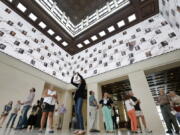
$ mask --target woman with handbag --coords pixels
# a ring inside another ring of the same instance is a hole
[[[171,104],[173,108],[176,112],[176,117],[180,125],[180,96],[177,95],[174,91],[170,91],[168,95],[169,95],[171,102]]]
[[[14,101],[10,101],[7,105],[5,105],[4,109],[0,117],[0,128],[2,128],[2,126],[8,115],[12,108],[13,102]]]
[[[103,98],[104,99],[101,99],[99,103],[102,105],[103,118],[104,118],[106,128],[106,132],[108,133],[112,133],[114,132],[113,129],[112,113],[112,106],[113,102],[108,93],[106,92],[105,91]]]

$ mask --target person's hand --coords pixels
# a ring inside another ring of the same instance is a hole
[[[97,111],[99,109],[99,105],[97,105]]]

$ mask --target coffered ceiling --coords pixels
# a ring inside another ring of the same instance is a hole
[[[103,40],[140,22],[158,13],[159,9],[158,0],[78,0],[80,1],[68,0],[65,1],[59,0],[54,1],[50,0],[1,0],[20,15],[26,20],[52,40],[60,47],[70,54],[73,55],[82,51],[83,50],[88,48]],[[46,3],[48,5],[42,5]]]

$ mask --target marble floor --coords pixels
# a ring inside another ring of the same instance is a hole
[[[25,130],[17,131],[13,129],[0,129],[0,135],[49,135],[49,133],[38,133],[38,130],[30,131]],[[98,133],[86,133],[86,135],[130,135],[133,133],[128,132],[130,131],[124,130],[119,130],[114,133],[102,133],[104,132]],[[54,131],[56,132],[50,135],[72,135],[74,134],[70,131]],[[149,134],[143,133],[139,134],[134,134],[132,135],[163,135],[165,134],[153,133]]]

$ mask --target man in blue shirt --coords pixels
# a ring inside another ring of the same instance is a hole
[[[89,126],[90,128],[90,132],[99,132],[99,130],[95,129],[96,119],[97,115],[97,111],[99,107],[96,99],[94,95],[95,95],[93,91],[90,91],[89,94],[90,95],[89,98],[89,113],[90,117],[89,115],[90,121]]]

